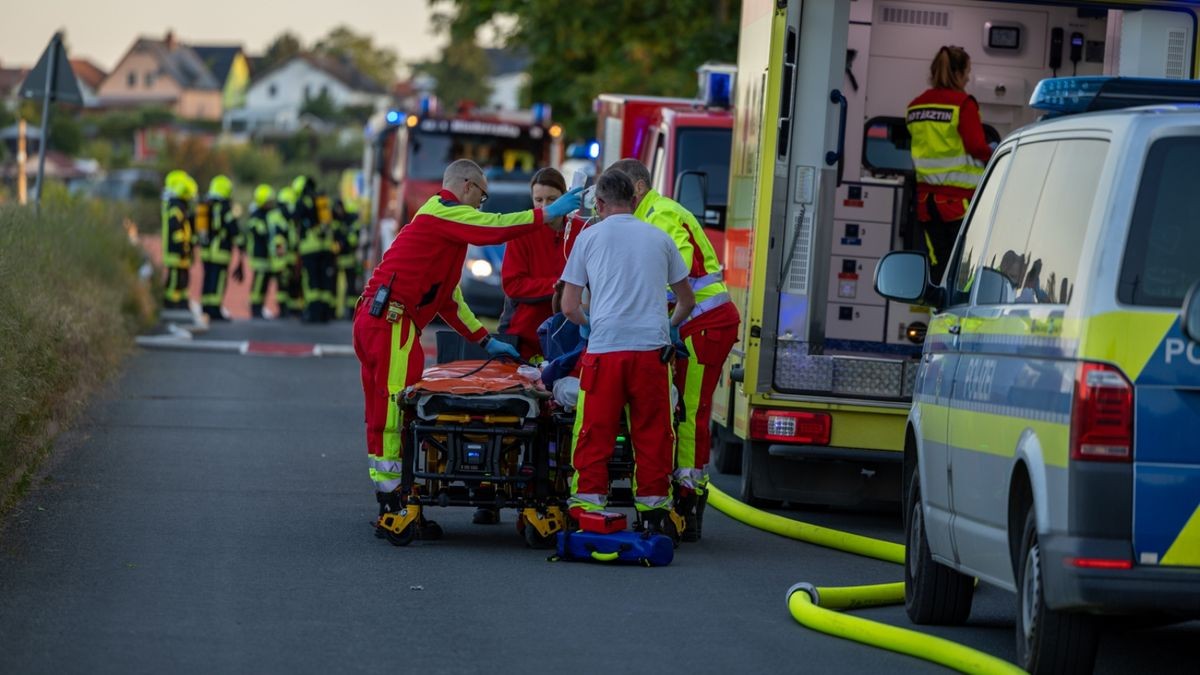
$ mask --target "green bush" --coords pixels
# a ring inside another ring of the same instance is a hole
[[[143,258],[125,228],[123,215],[108,204],[69,199],[61,190],[48,187],[40,217],[30,208],[0,205],[0,509],[7,503],[14,489],[31,475],[41,458],[52,431],[69,422],[81,408],[89,393],[113,373],[131,346],[134,333],[154,317],[153,291],[137,276]]]

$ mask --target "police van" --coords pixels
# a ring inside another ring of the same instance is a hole
[[[927,305],[932,312],[908,418],[904,458],[907,552],[905,606],[914,623],[951,625],[968,619],[976,579],[1017,592],[1016,634],[1019,665],[1033,672],[1091,672],[1104,615],[1152,615],[1172,620],[1200,617],[1200,257],[1200,85],[1196,81],[1087,77],[1047,79],[1039,84],[1030,103],[1047,117],[1014,133],[999,145],[974,198],[942,285],[932,285],[924,252],[892,252],[879,261],[875,290],[892,300]]]

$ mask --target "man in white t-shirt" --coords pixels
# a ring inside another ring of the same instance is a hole
[[[671,355],[679,326],[693,310],[694,296],[687,279],[688,272],[671,237],[654,227],[633,217],[634,186],[626,175],[608,170],[596,182],[596,206],[602,220],[579,235],[563,272],[562,310],[569,320],[582,326],[589,345],[580,360],[580,386],[572,459],[575,472],[568,506],[573,516],[605,509],[608,490],[607,464],[613,452],[623,412],[628,405],[630,438],[635,449],[635,505],[649,529],[679,539],[678,524],[671,517],[671,484],[675,447],[669,364],[663,355]],[[670,286],[678,298],[673,313],[668,317],[665,287]],[[590,292],[589,313],[585,315],[580,300],[585,286]]]

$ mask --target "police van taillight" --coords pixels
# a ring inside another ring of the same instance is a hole
[[[826,413],[786,410],[754,409],[751,414],[750,434],[753,439],[758,440],[817,445],[829,445],[831,436],[831,417]]]
[[[1109,365],[1094,363],[1082,363],[1077,368],[1071,426],[1071,460],[1127,462],[1132,460],[1133,430],[1133,388],[1121,371]]]

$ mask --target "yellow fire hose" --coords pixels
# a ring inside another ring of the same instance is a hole
[[[806,583],[795,584],[787,592],[788,608],[794,619],[803,626],[837,637],[916,657],[967,673],[1004,674],[1025,672],[1011,663],[951,641],[919,632],[845,614],[838,610],[904,603],[904,582],[845,587],[816,587]],[[894,543],[801,522],[755,509],[729,496],[710,484],[708,503],[728,516],[759,529],[801,541],[898,564],[904,564],[904,546]]]

